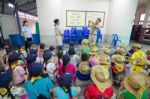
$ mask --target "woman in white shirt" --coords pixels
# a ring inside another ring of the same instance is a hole
[[[32,41],[32,36],[31,29],[28,25],[28,23],[25,19],[25,21],[23,21],[22,33],[25,38],[25,44],[26,52],[28,47],[27,44],[27,43]]]
[[[62,42],[62,36],[61,32],[59,28],[60,23],[59,19],[55,19],[54,21],[54,25],[56,37],[56,46],[62,46],[63,45]]]

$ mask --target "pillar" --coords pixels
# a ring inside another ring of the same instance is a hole
[[[111,42],[112,40],[112,34],[117,33],[119,37],[120,40],[127,45],[129,44],[130,38],[132,27],[132,26],[134,23],[134,18],[138,2],[138,0],[110,0],[109,11],[108,22],[106,38],[105,38],[107,42]]]

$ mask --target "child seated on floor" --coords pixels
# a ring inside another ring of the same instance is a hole
[[[70,73],[69,72],[65,72],[61,77],[60,79],[59,86],[55,88],[54,89],[53,94],[54,92],[54,98],[61,99],[78,99],[78,95],[80,94],[80,88],[78,87],[74,87],[72,84],[72,77]]]
[[[124,80],[121,84],[120,88],[119,89],[119,94],[118,99],[149,99],[148,97],[148,93],[147,89],[150,85],[149,82],[150,84],[150,77],[145,74],[146,73],[137,72],[133,72],[131,73],[127,76],[126,76]],[[122,90],[123,89],[125,90]]]
[[[109,76],[109,71],[105,68],[102,66],[97,65],[97,66],[92,67],[91,74],[91,78],[93,82],[93,84],[88,85],[84,92],[84,95],[85,99],[111,99],[111,97],[112,97],[114,93],[114,89],[113,88],[112,83]]]
[[[135,61],[135,63],[133,63],[132,70],[132,71],[137,72],[146,72],[145,69],[147,65],[147,60],[142,58],[141,56],[141,58],[137,58]]]
[[[70,56],[67,54],[65,54],[65,56],[64,54],[62,58],[63,64],[58,66],[58,74],[59,78],[58,76],[58,81],[59,83],[61,76],[64,74],[62,73],[69,72],[70,72],[72,77],[73,82],[75,85],[76,78],[76,74],[75,76],[76,71],[75,73],[76,69],[75,66],[72,64],[70,64]]]
[[[120,85],[121,81],[123,81],[125,76],[126,66],[124,62],[125,61],[123,56],[116,54],[115,53],[112,57],[112,62],[111,66],[112,70],[112,74],[115,86],[116,85]]]
[[[150,49],[148,49],[146,53],[147,55],[147,66],[146,71],[147,69],[147,73],[150,77]]]
[[[49,49],[50,51],[53,55],[54,57],[56,54],[56,50],[54,46],[50,46]]]
[[[138,44],[134,44],[134,52],[131,57],[130,59],[130,63],[131,62],[134,64],[135,63],[137,59],[142,58],[146,60],[146,54],[141,50],[142,46],[143,45]]]
[[[91,69],[90,65],[88,61],[89,56],[86,54],[82,54],[81,58],[81,62],[80,62],[76,72],[76,76],[81,80],[89,80],[90,79],[90,75]]]
[[[99,63],[99,55],[98,48],[97,48],[95,43],[94,42],[89,46],[91,47],[90,50],[90,57],[89,61],[92,66],[100,64]]]
[[[74,65],[75,66],[77,66],[79,64],[80,60],[80,58],[76,53],[74,48],[69,48],[69,51],[68,52],[70,56],[70,63]]]
[[[55,64],[52,60],[52,53],[50,52],[45,52],[43,56],[44,58],[44,69],[45,73],[47,73],[53,82],[56,82],[57,76],[57,68]]]
[[[42,63],[42,65],[44,61],[43,57],[43,54],[45,50],[45,44],[41,43],[40,44],[39,48],[40,47],[38,50],[37,62]]]
[[[16,86],[23,86],[25,81],[26,73],[24,68],[19,64],[18,63],[19,57],[20,59],[20,54],[16,52],[12,52],[9,56],[8,60],[9,64],[9,66],[12,70],[13,72],[13,84]]]
[[[40,63],[35,62],[31,64],[28,67],[29,76],[26,82],[25,83],[25,88],[28,93],[29,97],[29,99],[49,99],[53,97],[51,95],[54,85],[49,77],[45,76],[42,76],[43,65]]]
[[[82,42],[81,52],[80,55],[84,54],[84,53],[89,55],[90,50],[89,43],[88,39],[83,39]]]
[[[23,45],[19,45],[18,51],[21,55],[20,56],[22,60],[23,58],[24,62],[27,56],[27,53],[24,46]]]

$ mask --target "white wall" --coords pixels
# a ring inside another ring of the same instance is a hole
[[[106,37],[107,41],[110,42],[112,37],[113,32],[114,33],[117,33],[122,42],[128,45],[129,44],[131,32],[132,26],[134,23],[134,18],[136,10],[137,4],[138,4],[138,0],[110,0],[109,14],[108,23],[109,23],[107,28],[108,32],[106,33],[108,33]]]
[[[104,28],[102,28],[102,32],[106,35],[105,40],[109,42],[111,41],[112,35],[114,33],[118,33],[119,37],[120,36],[121,41],[127,44],[129,43],[130,34],[131,32],[132,26],[134,22],[133,20],[135,15],[138,0],[37,0],[37,8],[39,20],[40,32],[41,37],[41,41],[47,44],[54,44],[55,40],[54,31],[53,21],[54,19],[59,18],[61,21],[61,30],[65,29],[66,27],[66,10],[76,10],[95,11],[105,11],[105,19]]]
[[[61,16],[61,9],[62,5],[60,4],[62,4],[62,0],[38,0],[36,1],[37,5],[38,15],[39,23],[40,31],[41,41],[46,44],[54,44],[55,40],[54,31],[54,22],[53,24],[54,19],[58,18],[61,19],[62,19]]]
[[[0,25],[1,25],[4,37],[4,39],[9,39],[9,35],[12,34],[14,34],[19,33],[16,20],[15,18],[11,16],[5,15],[0,14]]]
[[[61,22],[61,25],[60,25],[62,32],[66,27],[66,10],[75,10],[92,11],[104,11],[105,13],[105,19],[104,28],[102,28],[102,33],[106,33],[107,20],[108,14],[109,0],[37,0],[37,6],[39,22],[41,38],[41,41],[45,43],[49,44],[49,42],[51,43],[55,42],[53,21],[54,19],[59,18]]]
[[[62,18],[63,25],[63,29],[67,28],[66,27],[66,10],[77,10],[81,11],[79,10],[83,11],[81,10],[86,11],[101,11],[105,12],[105,15],[104,26],[101,30],[103,31],[101,32],[105,34],[106,32],[107,21],[108,13],[109,4],[109,0],[63,0],[62,5],[62,10],[63,20]]]

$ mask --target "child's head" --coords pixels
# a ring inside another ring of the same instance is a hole
[[[67,88],[71,86],[72,81],[72,77],[70,73],[67,72],[63,74],[60,79],[59,85],[62,87],[67,87]]]
[[[149,48],[146,52],[147,56],[150,56],[150,50]]]
[[[44,50],[45,48],[45,44],[44,43],[40,43],[40,49]]]
[[[63,51],[63,46],[58,46],[57,49],[59,51]]]
[[[62,58],[63,54],[62,50],[61,52],[60,50],[57,54],[57,56],[60,60]]]
[[[70,56],[68,54],[65,54],[65,56],[64,54],[62,58],[63,62],[63,66],[67,66],[69,64],[70,60]]]
[[[142,45],[140,44],[134,44],[133,43],[132,48],[135,52],[141,49],[142,47]]]
[[[74,47],[74,42],[71,42],[70,45],[70,47]]]
[[[28,66],[28,69],[30,77],[35,77],[40,76],[42,72],[43,67],[44,66],[40,63],[35,62],[31,64]]]
[[[83,47],[84,45],[88,45],[89,44],[89,40],[87,39],[83,39],[82,42]]]
[[[50,52],[45,52],[43,55],[44,61],[47,61],[51,59],[52,55],[52,53]]]
[[[31,49],[30,52],[30,54],[37,55],[38,51],[37,49]]]
[[[27,48],[32,49],[33,45],[33,44],[30,40],[27,44]]]
[[[8,60],[10,66],[13,65],[17,65],[20,55],[20,54],[16,52],[13,52],[9,55]]]
[[[89,57],[87,54],[83,53],[81,56],[81,60],[84,61],[88,61]]]
[[[54,46],[50,46],[49,49],[50,51],[54,51],[55,49],[55,47]]]
[[[36,61],[37,56],[33,54],[28,54],[26,60],[28,64],[30,64]]]
[[[68,50],[69,55],[74,55],[75,53],[75,49],[73,48],[69,48],[69,52]]]

